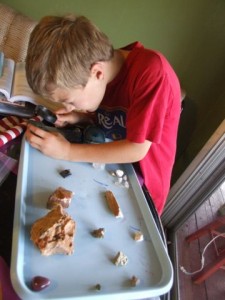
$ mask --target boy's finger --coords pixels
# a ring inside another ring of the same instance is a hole
[[[47,132],[46,131],[39,128],[30,124],[28,126],[28,130],[31,131],[29,132],[39,137],[44,138]]]

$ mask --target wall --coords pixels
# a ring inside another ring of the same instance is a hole
[[[115,47],[119,47],[138,39],[147,46],[160,51],[167,57],[175,69],[188,96],[194,101],[198,116],[197,126],[192,135],[191,141],[184,155],[177,164],[177,173],[181,172],[182,170],[198,152],[224,118],[225,112],[225,89],[224,85],[225,71],[225,0],[219,0],[125,0],[54,0],[22,1],[14,0],[1,1],[37,20],[41,17],[48,14],[61,14],[72,12],[85,15],[93,20],[113,41]],[[190,123],[192,122],[190,115]]]

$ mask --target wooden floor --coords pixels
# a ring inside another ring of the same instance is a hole
[[[178,241],[178,265],[184,267],[186,271],[193,272],[200,269],[201,265],[201,254],[204,248],[213,237],[209,234],[205,235],[189,244],[185,241],[185,237],[186,237],[200,228],[213,221],[217,216],[217,211],[225,202],[225,183],[223,183],[217,191],[197,210],[195,214],[191,216],[185,224],[181,227],[177,233]],[[194,284],[190,276],[179,270],[179,282],[180,300],[219,300],[225,299],[225,269],[219,269],[219,270],[202,283],[200,284]],[[205,253],[205,265],[213,260],[217,257],[215,245],[213,242],[207,249]],[[221,249],[225,247],[225,237],[220,237],[216,239],[216,246]]]

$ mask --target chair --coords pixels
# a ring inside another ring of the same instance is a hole
[[[187,237],[186,236],[186,241],[189,243],[207,234],[211,234],[215,246],[217,257],[214,261],[208,264],[199,272],[192,277],[192,279],[196,284],[200,284],[210,276],[216,272],[219,268],[223,268],[225,264],[225,249],[218,249],[215,240],[217,237],[221,237],[225,238],[225,232],[223,227],[225,226],[225,216],[220,216],[213,221],[202,228],[193,233]]]
[[[21,61],[25,61],[30,34],[36,24],[36,22],[24,15],[10,7],[1,3],[0,4],[0,12],[1,18],[0,25],[1,23],[0,30],[0,51],[4,52],[5,56],[12,59],[17,62]]]

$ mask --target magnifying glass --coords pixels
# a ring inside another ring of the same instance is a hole
[[[60,132],[66,139],[72,143],[86,143],[93,144],[104,143],[105,141],[105,134],[103,130],[96,126],[92,125],[88,125],[82,124],[74,126],[70,128],[57,128],[53,126],[47,126],[42,122],[31,120],[28,122],[32,124],[35,126],[47,131],[54,132]],[[52,125],[56,122],[57,118],[55,114],[45,107],[41,105],[37,105],[35,109],[35,113],[43,118],[43,120],[47,122]]]
[[[47,122],[51,124],[54,124],[56,122],[57,118],[55,114],[51,111],[45,107],[41,105],[37,105],[35,109],[35,114],[40,116]]]

